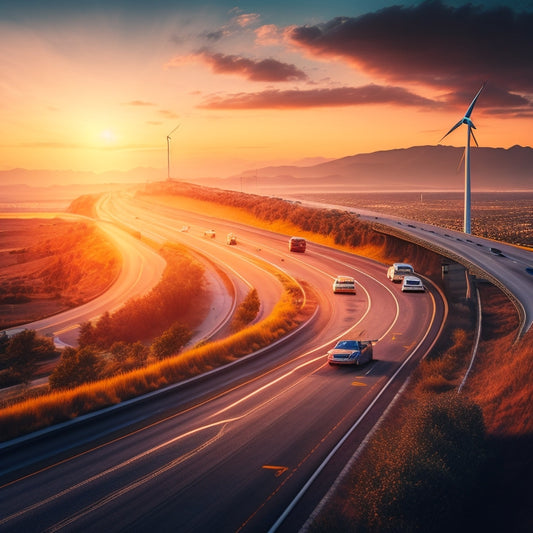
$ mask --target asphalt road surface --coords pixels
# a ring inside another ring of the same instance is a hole
[[[510,295],[521,309],[522,319],[521,333],[527,332],[533,323],[533,251],[516,246],[432,225],[408,220],[401,217],[350,208],[350,210],[359,213],[362,220],[377,222],[393,229],[404,238],[412,239],[454,260],[462,263],[476,275],[481,278],[487,277],[490,281],[498,285]],[[344,206],[337,206],[306,201],[305,204],[310,206],[343,209],[348,209]]]
[[[100,227],[116,245],[122,256],[122,268],[118,278],[108,291],[88,303],[50,317],[26,324],[22,327],[13,328],[6,330],[10,335],[25,328],[37,331],[40,335],[53,337],[58,344],[77,345],[78,324],[95,319],[106,311],[112,312],[122,306],[128,299],[145,294],[159,282],[166,264],[162,257],[155,252],[149,247],[113,225],[106,222],[99,222]]]
[[[115,197],[106,208],[109,214],[158,238],[186,243],[213,260],[231,276],[237,291],[243,293],[250,284],[259,288],[266,310],[274,305],[281,290],[272,269],[280,269],[299,282],[318,306],[311,320],[284,341],[200,379],[191,380],[155,394],[41,433],[38,438],[20,439],[0,448],[0,531],[171,531],[175,532],[298,531],[439,333],[446,309],[439,292],[429,285],[427,293],[405,294],[386,278],[386,265],[311,243],[304,255],[288,252],[288,237],[225,221],[151,206],[126,197]],[[376,339],[373,363],[359,367],[332,367],[327,364],[325,352],[340,338]],[[357,281],[357,295],[332,294],[332,280],[339,274],[354,276]],[[238,245],[229,247],[221,237],[231,230],[238,235]],[[217,238],[205,239],[202,232],[214,226]],[[179,231],[183,225],[191,226],[188,232]]]

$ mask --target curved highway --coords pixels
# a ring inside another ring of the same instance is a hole
[[[317,311],[306,327],[274,345],[226,367],[139,400],[128,402],[102,413],[86,416],[34,438],[22,439],[0,446],[0,531],[151,531],[295,531],[300,527],[399,390],[420,358],[427,352],[438,335],[446,310],[440,294],[432,287],[423,294],[405,294],[386,278],[386,267],[368,259],[309,243],[306,254],[288,253],[287,237],[246,226],[147,204],[123,197],[114,199],[108,209],[125,223],[142,222],[153,236],[169,239],[168,219],[174,220],[174,227],[191,226],[178,237],[224,263],[235,267],[236,275],[248,280],[255,275],[257,261],[272,264],[300,281],[317,304]],[[373,362],[363,367],[332,367],[326,363],[325,352],[340,338],[376,339]],[[331,282],[340,273],[357,278],[357,295],[334,295]],[[238,246],[226,246],[217,235],[232,231],[238,235]],[[216,239],[202,239],[202,232],[213,226],[217,231]],[[275,284],[262,293],[277,291]]]
[[[111,224],[101,221],[97,224],[115,244],[122,257],[122,265],[120,274],[110,289],[98,297],[83,305],[31,323],[26,324],[22,327],[7,329],[7,333],[14,333],[23,329],[31,329],[37,331],[40,335],[53,337],[58,344],[77,345],[78,328],[80,324],[97,318],[106,311],[112,312],[122,306],[128,299],[140,296],[148,292],[159,282],[166,265],[162,257],[156,253],[149,247]]]
[[[522,323],[521,332],[525,333],[533,323],[533,251],[509,244],[432,225],[408,220],[400,217],[342,206],[306,201],[302,201],[307,205],[317,207],[343,209],[359,213],[362,220],[386,226],[386,232],[420,244],[464,265],[473,274],[481,278],[487,278],[510,296],[521,312]]]

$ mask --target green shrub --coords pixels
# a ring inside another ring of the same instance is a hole
[[[478,406],[456,393],[429,396],[405,410],[401,427],[382,432],[372,447],[372,453],[367,456],[360,472],[352,484],[349,506],[355,509],[355,521],[363,531],[397,532],[404,531],[442,532],[452,530],[459,524],[463,516],[463,505],[479,479],[486,455],[485,429],[481,412]]]
[[[116,342],[134,343],[147,340],[161,334],[177,321],[190,324],[193,317],[201,312],[201,302],[205,301],[204,267],[184,250],[167,247],[161,252],[168,263],[160,283],[145,296],[131,299],[122,307],[112,314],[106,312],[94,323],[85,323],[81,325],[78,341],[79,346],[92,346],[102,350],[108,349]],[[190,302],[196,302],[193,307]]]
[[[256,289],[252,289],[238,308],[233,319],[231,327],[233,332],[238,331],[253,321],[256,317],[259,311],[261,303],[258,296]]]
[[[48,379],[51,390],[73,388],[77,386],[98,380],[102,376],[103,362],[96,352],[88,347],[77,349],[68,347],[64,350],[61,356],[60,361]]]
[[[26,329],[8,338],[4,331],[0,337],[0,383],[5,386],[21,383],[28,383],[33,377],[37,369],[38,362],[53,357],[55,353],[55,348],[52,340],[48,338],[37,335],[35,331]]]
[[[151,353],[159,360],[177,354],[182,348],[192,337],[192,331],[181,323],[175,323],[160,336],[153,341],[151,347]]]

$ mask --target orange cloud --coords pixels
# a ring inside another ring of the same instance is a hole
[[[203,62],[209,66],[214,73],[221,74],[233,74],[241,76],[251,81],[275,82],[305,80],[307,79],[307,75],[303,71],[292,64],[285,63],[272,58],[255,60],[236,55],[227,55],[220,53],[215,53],[204,50],[195,54],[175,57],[167,64],[170,66],[180,66],[184,64],[189,63],[195,59]]]
[[[242,14],[235,17],[235,22],[241,27],[247,27],[253,24],[259,20],[260,19],[260,15],[255,13],[249,13],[247,14]]]
[[[139,100],[134,100],[127,102],[126,105],[138,107],[137,106],[141,107],[144,106],[151,106],[155,105],[153,103]]]
[[[215,95],[207,98],[204,103],[197,107],[206,109],[288,109],[326,107],[336,107],[375,104],[391,104],[404,106],[435,107],[440,104],[410,92],[400,87],[388,87],[371,84],[360,87],[322,88],[307,90],[269,90],[253,93],[239,93],[225,96]]]
[[[256,38],[256,44],[263,46],[268,46],[280,44],[284,39],[284,32],[279,30],[277,26],[272,24],[267,25],[263,25],[255,30]]]

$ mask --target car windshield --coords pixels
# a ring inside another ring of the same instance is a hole
[[[409,285],[419,285],[420,283],[420,281],[418,280],[406,280],[406,284]]]
[[[359,348],[358,343],[358,341],[351,341],[347,340],[349,341],[339,341],[336,346],[336,348],[341,349],[345,349],[356,350]]]

